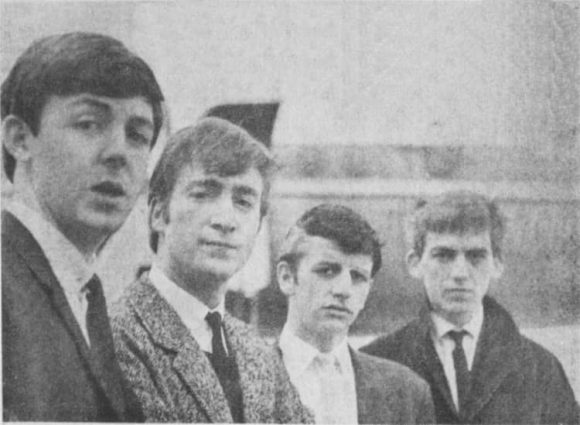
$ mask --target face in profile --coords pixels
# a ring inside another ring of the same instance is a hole
[[[409,254],[408,260],[409,270],[414,277],[422,280],[433,311],[454,324],[461,326],[468,322],[477,308],[479,308],[492,280],[500,277],[502,270],[502,263],[493,256],[489,231],[480,233],[456,234],[442,234],[427,232],[423,255],[419,259],[415,253]]]
[[[43,108],[38,133],[35,137],[29,129],[26,133],[27,149],[17,151],[16,156],[27,170],[34,192],[42,210],[70,240],[105,236],[117,230],[125,221],[146,181],[146,167],[154,131],[152,106],[142,97],[120,99],[84,94],[69,96],[51,96]]]
[[[260,209],[263,188],[263,180],[258,170],[253,167],[239,175],[225,177],[206,173],[202,166],[194,163],[180,171],[168,204],[164,206],[159,203],[153,204],[151,214],[151,226],[160,236],[159,254],[167,257],[173,274],[178,275],[183,282],[191,281],[193,277],[209,277],[220,282],[227,280],[244,265],[250,253],[259,229],[261,220]]]
[[[300,252],[304,254],[299,259],[296,272],[294,274],[286,262],[279,263],[277,272],[280,286],[289,299],[289,320],[293,322],[297,335],[308,342],[318,338],[333,335],[346,337],[349,328],[364,306],[371,287],[372,256],[363,254],[345,254],[335,242],[317,236],[307,237],[300,247]]]

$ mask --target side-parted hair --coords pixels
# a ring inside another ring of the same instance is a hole
[[[196,125],[184,128],[169,138],[151,177],[149,188],[148,204],[151,209],[154,201],[161,204],[167,220],[168,204],[181,171],[187,166],[202,167],[205,173],[217,175],[221,177],[238,176],[255,167],[262,177],[264,187],[260,204],[260,213],[262,218],[267,212],[271,176],[276,167],[275,161],[266,147],[255,139],[242,128],[228,121],[218,118],[203,118]],[[150,230],[150,246],[155,253],[157,249],[158,233]]]
[[[428,200],[419,200],[407,223],[407,231],[413,252],[421,258],[424,251],[427,232],[442,234],[447,233],[462,235],[472,233],[479,233],[489,231],[493,256],[501,260],[503,239],[505,232],[505,219],[494,201],[481,194],[470,191],[449,191]]]
[[[372,278],[382,266],[381,245],[377,233],[363,217],[353,210],[345,206],[333,204],[321,204],[305,212],[287,234],[283,243],[278,261],[287,263],[295,274],[299,263],[303,256],[302,247],[307,238],[315,236],[327,239],[336,243],[345,254],[354,255],[361,254],[371,256],[373,263],[371,272]]]
[[[17,116],[27,124],[34,135],[38,134],[43,108],[51,96],[68,96],[84,93],[115,98],[144,97],[150,104],[153,111],[154,129],[153,146],[159,134],[163,121],[163,113],[162,104],[164,97],[152,70],[142,59],[127,49],[123,43],[109,36],[94,33],[75,32],[46,37],[33,42],[18,59],[2,85],[0,99],[2,120],[9,115]],[[17,160],[3,147],[4,169],[8,178],[12,181]]]

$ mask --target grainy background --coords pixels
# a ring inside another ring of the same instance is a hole
[[[285,302],[271,281],[270,262],[287,227],[307,208],[321,202],[341,202],[360,210],[381,233],[385,260],[364,312],[353,328],[354,345],[380,332],[391,331],[412,317],[421,299],[421,286],[409,277],[402,262],[406,251],[403,218],[417,198],[456,188],[475,188],[497,198],[508,219],[505,253],[506,273],[491,291],[512,313],[523,331],[558,355],[580,399],[580,240],[579,231],[580,4],[576,1],[521,0],[441,1],[210,1],[28,2],[0,1],[1,55],[0,77],[4,79],[15,59],[32,40],[45,35],[76,30],[101,32],[117,37],[145,58],[152,66],[165,93],[170,120],[164,135],[191,123],[213,105],[235,102],[280,101],[281,106],[273,137],[273,149],[283,166],[275,186],[272,212],[248,267],[233,280],[230,304],[237,314],[258,326],[263,335],[274,336],[284,320]],[[148,263],[146,205],[142,198],[133,214],[105,251],[102,272],[111,303],[132,279],[138,266]],[[2,180],[2,201],[10,201],[11,185]]]

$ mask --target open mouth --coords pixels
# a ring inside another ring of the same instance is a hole
[[[121,184],[112,182],[103,182],[96,185],[92,186],[91,190],[103,196],[112,197],[120,197],[125,196],[126,193]]]

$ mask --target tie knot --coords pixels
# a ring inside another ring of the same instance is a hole
[[[87,298],[92,298],[96,296],[100,293],[102,292],[102,285],[100,280],[97,274],[93,274],[93,275],[90,279],[86,284],[85,286],[87,293]]]
[[[220,331],[222,323],[222,319],[220,313],[218,312],[208,312],[206,316],[206,320],[214,333]]]
[[[454,341],[456,346],[461,346],[462,344],[463,339],[468,333],[467,331],[463,330],[458,331],[452,330],[448,332],[449,337]]]

